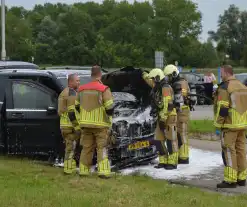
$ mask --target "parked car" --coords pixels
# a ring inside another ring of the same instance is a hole
[[[38,69],[40,68],[36,65],[32,63],[20,61],[0,61],[0,70],[3,69]]]
[[[235,74],[236,79],[237,79],[242,82],[246,87],[247,85],[247,73],[241,73],[239,74]]]
[[[46,71],[51,73],[55,75],[59,80],[63,88],[67,86],[68,79],[68,75],[72,74],[76,74],[78,75],[80,79],[80,83],[83,84],[88,83],[91,79],[91,74],[90,70],[81,70],[69,69],[71,70],[63,69],[47,69]]]
[[[52,67],[47,67],[43,69],[51,71],[60,70],[60,71],[63,70],[81,71],[85,70],[83,71],[88,70],[88,71],[90,70],[92,66],[50,66]],[[102,68],[102,71],[107,73],[108,71],[106,69]]]
[[[59,118],[57,114],[57,102],[58,96],[65,86],[65,80],[62,80],[62,75],[58,72],[57,74],[50,71],[36,70],[8,70],[0,71],[0,140],[2,151],[8,154],[27,155],[44,155],[53,159],[64,154],[63,145],[63,140],[60,131],[59,122]],[[109,85],[113,92],[115,108],[113,119],[113,129],[116,135],[115,144],[110,147],[109,154],[112,162],[112,166],[116,168],[121,168],[129,166],[148,162],[156,157],[156,150],[152,143],[154,136],[155,121],[149,115],[150,108],[147,100],[141,100],[145,97],[139,94],[135,94],[135,89],[127,84],[130,82],[121,81],[117,85],[115,81],[124,77],[130,80],[135,79],[134,72],[131,73],[122,70],[109,74],[105,74],[102,80],[107,85]],[[85,82],[90,81],[89,70],[86,74],[81,76]],[[125,91],[123,90],[125,84],[130,90]],[[143,89],[148,86],[143,85]]]
[[[208,84],[209,83],[204,83],[204,76],[203,74],[199,74],[190,72],[182,72],[181,71],[180,76],[186,79],[189,82],[190,88],[192,84],[196,86],[196,93],[202,97],[200,97],[197,98],[197,104],[202,105],[206,104],[210,104],[212,103],[208,100],[204,98],[205,96],[209,98],[210,99],[212,99],[213,85],[212,83]]]

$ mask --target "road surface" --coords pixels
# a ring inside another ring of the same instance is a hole
[[[194,120],[201,120],[208,119],[213,120],[213,106],[211,105],[206,105],[204,106],[195,106],[195,111],[191,111],[191,119]]]
[[[127,174],[138,173],[147,175],[152,177],[155,179],[164,179],[176,184],[193,186],[198,187],[212,191],[218,191],[223,193],[232,194],[238,194],[240,193],[247,194],[247,187],[239,187],[235,189],[227,189],[217,190],[216,184],[223,180],[223,164],[221,154],[221,148],[220,143],[221,142],[216,141],[190,140],[190,165],[179,165],[177,170],[167,171],[163,169],[154,169],[153,165],[143,166],[138,167],[134,168],[129,168],[121,171],[123,174]]]

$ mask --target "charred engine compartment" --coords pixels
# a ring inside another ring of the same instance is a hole
[[[120,145],[125,144],[129,144],[133,141],[137,141],[145,137],[148,137],[154,134],[153,133],[155,128],[154,121],[153,117],[150,116],[151,107],[140,104],[135,98],[132,94],[119,92],[113,92],[113,96],[115,101],[114,105],[113,125],[113,129],[117,136],[121,141]],[[119,96],[123,96],[123,100],[119,100]],[[132,98],[132,100],[129,99]]]
[[[109,86],[112,92],[114,100],[114,107],[113,124],[112,128],[114,132],[116,140],[115,144],[110,151],[111,158],[113,166],[116,163],[122,165],[118,162],[121,160],[123,165],[128,165],[128,163],[138,162],[143,163],[144,160],[152,160],[156,155],[155,151],[156,151],[155,147],[151,145],[146,146],[139,149],[130,150],[129,147],[131,144],[154,140],[154,132],[156,124],[154,118],[150,116],[150,111],[151,109],[149,96],[151,88],[143,81],[141,71],[132,67],[125,67],[119,71],[115,71],[107,74],[102,77],[102,81],[105,85]]]

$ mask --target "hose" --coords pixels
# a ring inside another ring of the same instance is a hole
[[[202,95],[196,94],[190,94],[190,93],[186,96],[194,96],[204,98],[211,102],[213,102],[213,99],[210,98]]]

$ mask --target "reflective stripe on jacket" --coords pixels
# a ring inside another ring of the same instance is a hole
[[[113,98],[110,89],[99,81],[100,80],[97,80],[81,86],[80,87],[78,91],[78,101],[80,104],[80,110],[79,123],[80,127],[93,128],[100,128],[111,127],[112,123],[113,107]]]
[[[58,113],[60,117],[60,127],[63,128],[73,128],[77,125],[78,125],[76,118],[73,121],[73,118],[71,119],[69,113],[70,113],[69,110],[72,106],[74,109],[74,105],[77,95],[76,91],[74,89],[67,87],[60,93],[58,100]],[[78,112],[76,112],[73,108],[72,114],[72,118],[74,112],[75,118],[77,113],[78,116]],[[76,123],[73,123],[74,122]]]
[[[228,78],[225,82],[222,82],[216,92],[214,100],[214,126],[218,128],[238,129],[242,129],[247,128],[247,87],[245,86],[239,81],[233,77]]]

